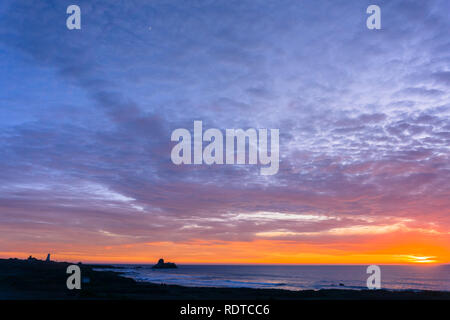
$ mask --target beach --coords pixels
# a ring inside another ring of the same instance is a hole
[[[70,275],[66,273],[67,267],[74,263],[62,262],[47,262],[39,260],[30,261],[17,259],[0,259],[0,300],[107,300],[111,299],[148,300],[276,300],[399,300],[417,299],[422,300],[450,300],[450,292],[446,291],[376,290],[358,290],[336,289],[304,290],[294,291],[278,289],[230,288],[198,287],[186,287],[177,285],[157,284],[136,281],[130,278],[121,276],[116,266],[79,264],[83,280],[80,290],[67,290],[66,281]],[[104,271],[96,271],[99,267]],[[105,271],[110,269],[115,271]]]

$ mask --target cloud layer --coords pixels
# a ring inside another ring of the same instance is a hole
[[[283,261],[301,262],[295,248],[310,253],[310,262],[322,261],[318,255],[328,256],[365,255],[437,255],[440,262],[450,262],[450,158],[450,37],[449,2],[443,1],[381,1],[382,31],[367,30],[365,23],[368,1],[203,1],[122,1],[112,3],[77,1],[82,11],[82,30],[68,31],[65,26],[67,4],[60,1],[7,1],[0,5],[0,87],[0,255],[54,250],[62,257],[121,260],[128,255],[120,249],[128,245],[130,260],[138,261],[171,243],[174,258],[186,254],[186,244],[195,244],[206,252],[223,252],[236,262],[263,243],[270,243],[253,261],[278,261],[273,252],[284,252]],[[170,160],[170,133],[178,127],[192,129],[194,120],[202,120],[205,128],[280,128],[280,173],[270,177],[260,176],[257,166],[174,166]],[[208,253],[200,259],[191,254],[182,257],[188,261],[208,261]],[[222,243],[230,249],[223,251],[214,246]],[[102,256],[107,247],[113,253]]]

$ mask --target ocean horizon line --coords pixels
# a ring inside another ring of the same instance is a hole
[[[370,265],[389,266],[443,266],[450,265],[450,262],[434,262],[420,263],[416,262],[404,263],[379,263],[375,262],[361,263],[256,263],[237,263],[231,262],[227,263],[189,262],[178,262],[174,259],[163,259],[165,260],[173,262],[180,266],[185,265],[193,266],[197,265],[228,266],[366,266]],[[157,260],[146,262],[132,262],[134,261],[126,262],[104,261],[94,261],[72,260],[66,260],[52,259],[53,262],[79,263],[91,265],[148,265],[150,266],[156,264]],[[10,257],[0,257],[0,259],[14,259],[25,260],[28,258]],[[43,261],[43,259],[37,259]]]
[[[450,265],[450,262],[446,263],[405,263],[401,264],[397,263],[393,264],[387,263],[359,263],[351,264],[347,263],[339,264],[334,263],[330,264],[308,263],[193,263],[180,263],[174,262],[178,265],[181,266],[185,265],[190,266],[205,266],[209,265],[214,266],[366,266],[370,265],[389,266],[441,266]],[[150,266],[156,264],[153,262],[146,263],[136,262],[122,262],[118,263],[114,262],[86,262],[86,264],[97,265],[107,264],[118,265],[148,265]]]

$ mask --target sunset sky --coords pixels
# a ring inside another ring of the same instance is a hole
[[[180,263],[304,263],[313,264],[450,263],[450,1],[369,1],[255,0],[131,1],[47,1],[1,0],[0,5],[0,257],[44,257],[49,251],[56,260],[95,262],[154,262],[160,258]],[[194,120],[202,120],[204,128],[278,128],[280,132],[280,170],[275,176],[261,176],[258,165],[174,165],[170,160],[172,131],[180,127],[192,130]],[[66,8],[73,3],[81,6],[81,30],[66,29]],[[382,30],[368,30],[366,9],[371,3],[381,6]]]

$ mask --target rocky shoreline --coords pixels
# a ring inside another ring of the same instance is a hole
[[[73,263],[36,260],[0,259],[0,300],[70,300],[74,299],[89,300],[121,299],[142,300],[278,300],[407,300],[415,299],[426,300],[450,300],[450,292],[428,291],[348,290],[339,289],[335,290],[324,289],[318,290],[292,291],[277,289],[223,288],[195,287],[188,287],[138,282],[132,279],[120,276],[120,272],[112,271],[93,271],[98,268],[106,269],[115,267],[107,265],[93,265],[77,264],[80,268],[83,280],[81,286],[81,290],[68,290],[66,284],[67,279],[70,275],[66,273],[67,267]]]

